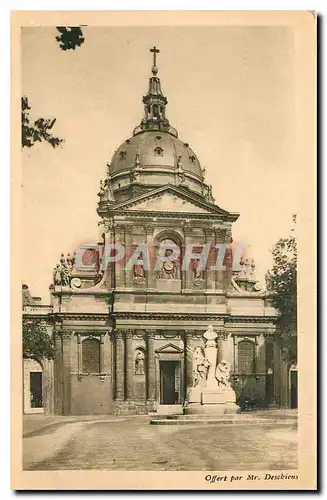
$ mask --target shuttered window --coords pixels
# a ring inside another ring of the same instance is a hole
[[[255,358],[254,343],[248,340],[244,340],[239,342],[238,347],[238,369],[239,373],[252,374],[255,370]]]

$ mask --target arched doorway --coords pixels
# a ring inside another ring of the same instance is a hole
[[[44,413],[43,398],[43,370],[41,364],[37,361],[33,359],[24,359],[24,413],[28,414],[33,413]]]

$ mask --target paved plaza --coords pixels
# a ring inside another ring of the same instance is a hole
[[[296,425],[291,423],[264,425],[217,425],[157,426],[149,425],[149,416],[125,417],[60,417],[37,415],[24,416],[23,463],[24,470],[76,470],[80,469],[117,470],[185,471],[196,470],[288,470],[297,468],[297,436]],[[285,418],[285,413],[279,412],[280,422]]]

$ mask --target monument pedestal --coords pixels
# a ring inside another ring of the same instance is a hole
[[[204,390],[199,396],[195,398],[195,394],[190,391],[190,395],[191,397],[188,402],[188,405],[184,407],[183,414],[209,414],[214,415],[235,414],[240,412],[240,408],[236,404],[235,400],[236,400],[235,392],[232,390],[222,392],[210,390]]]
[[[204,390],[202,393],[202,401],[201,401],[203,405],[210,404],[225,404],[226,400],[225,395],[223,392],[219,392],[216,390]]]
[[[194,356],[195,362],[194,372],[197,374],[195,386],[191,388],[188,393],[188,403],[184,408],[183,412],[185,415],[192,414],[199,415],[203,414],[216,415],[232,414],[239,413],[240,409],[236,404],[236,397],[235,392],[230,384],[230,364],[223,360],[217,364],[217,345],[216,341],[217,335],[210,324],[208,331],[203,334],[206,341],[205,350],[205,357],[201,352],[201,348],[197,348]]]

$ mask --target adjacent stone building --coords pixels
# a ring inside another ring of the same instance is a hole
[[[226,269],[211,270],[218,253],[209,252],[208,265],[204,270],[199,266],[201,253],[206,245],[232,244],[232,226],[240,214],[222,209],[215,202],[210,185],[206,183],[205,172],[190,145],[179,138],[177,131],[171,126],[166,115],[167,100],[162,91],[155,60],[147,94],[143,97],[144,117],[131,136],[120,145],[109,164],[106,177],[100,184],[98,210],[101,240],[97,246],[63,256],[54,271],[50,307],[36,303],[24,304],[24,318],[43,320],[55,341],[55,356],[53,361],[40,366],[43,371],[43,405],[46,411],[64,415],[145,413],[159,411],[180,411],[187,402],[188,389],[194,384],[194,349],[203,346],[203,334],[211,324],[218,335],[218,357],[230,363],[232,384],[237,394],[238,404],[265,407],[276,405],[289,406],[288,371],[275,338],[277,316],[265,292],[261,291],[254,277],[255,263],[244,256],[239,258],[237,270],[232,267],[236,257],[228,247],[223,263]],[[127,252],[121,260],[103,265],[104,257],[103,248],[114,243],[122,244]],[[154,264],[163,244],[176,244],[181,254],[169,262],[162,259],[159,266]],[[139,244],[146,245],[151,266],[148,270],[142,259],[126,266]],[[189,244],[200,257],[193,256],[187,269],[183,269],[182,262]],[[26,360],[25,402],[32,391],[28,379],[33,369]],[[30,408],[30,403],[25,403],[25,412]]]

